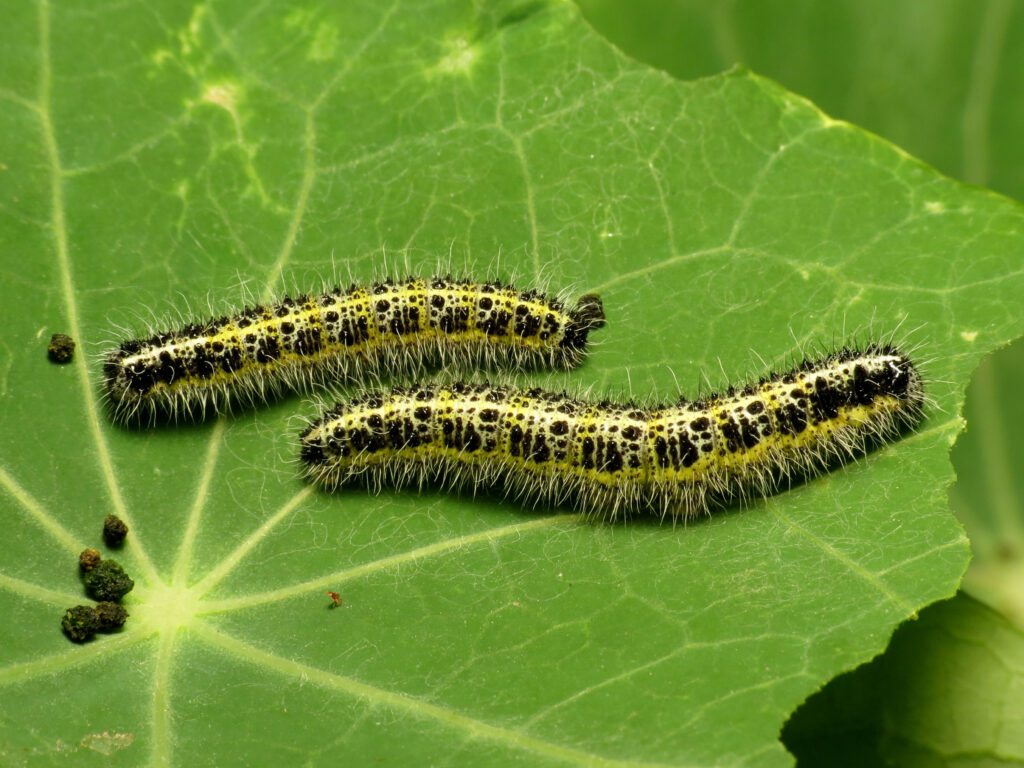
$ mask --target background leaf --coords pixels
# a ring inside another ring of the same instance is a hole
[[[3,305],[12,308],[4,348],[0,518],[9,532],[0,569],[0,602],[14,627],[3,644],[0,683],[17,706],[0,714],[0,747],[7,762],[39,765],[117,759],[125,764],[336,763],[339,758],[510,765],[610,762],[787,764],[777,731],[788,712],[833,675],[879,653],[896,623],[954,590],[966,561],[966,540],[944,506],[964,382],[981,355],[1019,333],[1021,210],[994,195],[950,182],[889,144],[826,116],[800,98],[744,70],[685,84],[624,59],[587,28],[566,4],[430,4],[258,7],[237,3],[119,5],[116,9],[44,4],[10,9],[13,44],[3,50]],[[849,468],[745,509],[682,525],[593,526],[566,514],[525,511],[498,500],[406,492],[320,494],[301,484],[291,463],[297,414],[313,412],[297,398],[208,424],[139,433],[110,426],[98,402],[95,354],[144,308],[159,314],[238,299],[240,281],[257,295],[389,271],[430,271],[449,267],[601,292],[610,315],[592,359],[572,376],[534,378],[555,385],[675,392],[673,368],[690,395],[706,370],[714,387],[761,369],[750,349],[775,366],[791,363],[801,345],[889,332],[902,320],[921,349],[937,407],[915,435]],[[122,560],[137,580],[125,632],[75,648],[58,631],[62,608],[82,601],[74,557],[97,539],[106,512],[117,511],[133,526]],[[70,331],[85,348],[72,367],[47,365],[44,340],[55,330]],[[343,608],[330,611],[326,589],[342,592]]]
[[[1019,765],[1022,750],[1021,671],[1024,667],[1020,632],[1006,618],[963,594],[922,611],[920,620],[908,622],[897,629],[886,653],[850,674],[842,675],[804,704],[788,724],[783,737],[802,765],[858,766],[884,764],[907,766],[974,766]]]
[[[1021,173],[1024,150],[1017,139],[1024,109],[1017,96],[1022,75],[1020,41],[1024,31],[1024,13],[1012,0],[942,0],[924,5],[909,0],[818,3],[811,0],[733,0],[721,4],[698,0],[638,0],[627,5],[608,0],[578,0],[587,20],[629,55],[685,80],[709,76],[741,63],[811,99],[830,114],[854,122],[894,142],[949,175],[1020,199],[1024,180]]]

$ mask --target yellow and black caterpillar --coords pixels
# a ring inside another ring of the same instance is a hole
[[[453,366],[461,370],[483,367],[518,370],[541,366],[572,369],[585,357],[589,331],[604,324],[603,307],[597,295],[584,295],[573,308],[536,290],[521,291],[496,281],[484,282],[437,277],[382,282],[284,299],[271,304],[248,307],[240,312],[125,341],[106,355],[103,369],[105,393],[113,418],[126,422],[169,416],[202,417],[208,410],[219,411],[237,400],[256,402],[274,395],[282,388],[300,388],[315,381],[413,373],[428,365]]]
[[[570,505],[583,511],[613,517],[633,513],[690,516],[732,499],[771,494],[785,478],[810,475],[858,455],[920,421],[925,400],[921,377],[913,363],[894,346],[878,344],[860,350],[846,349],[727,393],[656,407],[589,401],[547,391],[480,384],[428,385],[371,392],[331,408],[300,434],[301,457],[308,478],[330,489],[360,477],[371,486],[433,482],[447,486],[498,487],[508,496],[536,505]]]

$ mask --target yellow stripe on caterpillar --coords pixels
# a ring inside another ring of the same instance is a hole
[[[925,400],[921,377],[913,363],[893,346],[876,344],[860,350],[845,349],[743,388],[669,406],[645,407],[631,403],[593,402],[547,391],[480,384],[427,385],[372,392],[335,406],[301,432],[300,441],[305,473],[313,481],[331,489],[359,477],[371,485],[434,482],[444,485],[506,488],[507,495],[533,505],[570,505],[587,512],[613,517],[637,512],[689,517],[735,499],[772,494],[784,478],[810,475],[851,458],[919,423]]]
[[[113,418],[123,422],[179,416],[203,417],[209,409],[218,412],[238,400],[256,402],[276,394],[283,388],[301,388],[315,381],[415,373],[430,364],[452,365],[463,370],[484,367],[519,370],[542,366],[573,368],[585,357],[589,331],[604,324],[604,315],[600,297],[585,294],[573,309],[534,290],[522,291],[499,283],[437,277],[383,282],[284,299],[271,304],[248,307],[240,312],[127,341],[107,354],[103,368],[105,392]]]

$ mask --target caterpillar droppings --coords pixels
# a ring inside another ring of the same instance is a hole
[[[595,402],[546,391],[480,384],[428,385],[371,392],[333,407],[306,428],[299,438],[306,477],[330,490],[357,478],[378,490],[384,483],[503,488],[508,496],[536,506],[570,505],[584,512],[610,517],[639,513],[685,517],[700,514],[730,501],[775,493],[787,478],[812,476],[893,438],[920,421],[926,401],[921,376],[912,362],[892,345],[876,344],[860,350],[845,349],[744,387],[673,405],[648,407],[630,403]]]
[[[171,417],[203,418],[209,409],[218,413],[236,401],[257,402],[277,394],[280,390],[302,388],[316,381],[412,374],[433,363],[465,370],[481,367],[520,370],[540,366],[571,369],[583,361],[590,331],[604,324],[604,312],[599,296],[583,295],[572,309],[536,290],[521,291],[498,282],[476,282],[445,277],[381,282],[289,298],[171,330],[125,341],[106,355],[103,370],[105,394],[114,420],[125,422]]]

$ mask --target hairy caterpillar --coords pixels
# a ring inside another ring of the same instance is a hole
[[[743,388],[669,406],[645,407],[631,403],[591,402],[547,391],[475,384],[427,385],[366,394],[329,410],[300,434],[301,456],[307,477],[330,489],[360,476],[376,489],[384,482],[402,484],[435,481],[444,485],[507,488],[507,495],[533,504],[556,505],[568,503],[584,511],[614,516],[640,512],[688,517],[730,500],[775,492],[782,479],[813,474],[858,455],[919,422],[926,402],[921,378],[913,363],[893,346],[877,344],[861,350],[845,349]]]
[[[126,341],[106,355],[103,369],[105,393],[114,419],[124,422],[160,416],[203,417],[208,409],[219,411],[236,400],[255,402],[276,393],[282,388],[299,388],[316,380],[410,373],[433,363],[465,369],[478,366],[520,369],[543,365],[570,369],[583,361],[590,330],[602,326],[605,317],[599,296],[583,295],[572,309],[536,290],[520,291],[496,281],[482,283],[443,277],[383,282],[284,299],[272,304],[248,307],[237,313]]]

